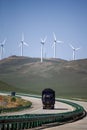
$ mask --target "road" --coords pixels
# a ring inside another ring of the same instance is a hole
[[[59,102],[56,101],[55,104],[55,109],[53,110],[49,110],[43,109],[42,104],[42,103],[41,99],[32,97],[22,96],[21,96],[23,99],[28,100],[32,102],[32,107],[28,109],[26,109],[22,111],[11,113],[13,112],[9,113],[11,112],[7,113],[2,113],[1,116],[8,115],[15,115],[30,114],[45,114],[48,113],[46,114],[51,113],[60,113],[64,112],[73,111],[74,108],[71,106],[67,104]]]
[[[66,124],[59,126],[49,128],[43,129],[46,130],[87,130],[87,115],[86,117],[78,121],[71,123]],[[84,107],[84,108],[87,112],[87,102],[75,101],[71,101],[74,102]]]
[[[27,100],[30,100],[32,103],[32,107],[26,110],[20,111],[22,112],[7,113],[2,114],[1,116],[8,115],[16,115],[27,114],[31,114],[29,113],[34,114],[38,114],[42,113],[40,114],[44,113],[42,114],[49,113],[60,113],[70,111],[74,110],[73,109],[72,107],[66,104],[60,102],[56,102],[55,105],[55,109],[53,110],[43,110],[42,108],[42,104],[41,99],[31,97],[23,96],[21,97]],[[71,123],[66,124],[59,126],[48,128],[44,129],[47,130],[87,130],[87,115],[86,117],[78,121]],[[84,107],[84,108],[87,112],[87,102],[75,101],[71,101],[74,102]]]

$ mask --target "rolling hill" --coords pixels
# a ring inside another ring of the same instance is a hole
[[[49,88],[49,87],[55,90],[56,92],[56,96],[58,97],[62,97],[81,98],[86,98],[87,100],[87,59],[83,59],[74,61],[69,61],[58,59],[44,59],[44,63],[40,63],[40,59],[39,58],[21,57],[16,56],[12,56],[10,57],[9,57],[0,61],[0,90],[4,90],[8,91],[10,90],[14,90],[18,92],[23,92],[37,94],[41,94],[41,91],[45,88]],[[8,83],[8,90],[7,87],[3,88],[1,84],[2,81],[6,87]]]

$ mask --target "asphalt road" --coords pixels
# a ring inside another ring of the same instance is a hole
[[[16,115],[27,114],[25,113],[30,114],[30,113],[34,114],[38,114],[42,113],[40,114],[44,113],[42,114],[49,113],[60,113],[70,111],[74,110],[73,109],[72,107],[66,104],[60,102],[56,102],[55,105],[55,109],[53,110],[43,110],[42,108],[42,104],[41,99],[31,97],[23,96],[21,97],[27,100],[30,100],[32,103],[32,107],[26,110],[20,111],[22,112],[6,113],[5,113],[0,116],[7,115]],[[78,121],[71,123],[66,124],[59,126],[48,128],[44,129],[47,130],[87,130],[87,115],[86,117]],[[75,101],[71,101],[81,105],[81,107],[82,105],[87,112],[87,102]]]
[[[64,112],[73,111],[74,108],[69,105],[68,105],[64,103],[59,102],[55,102],[55,109],[53,110],[49,110],[43,109],[42,103],[41,99],[30,97],[25,96],[21,96],[23,99],[28,100],[32,102],[32,107],[28,109],[26,109],[22,111],[11,113],[13,112],[9,113],[11,112],[7,113],[2,113],[1,116],[8,115],[15,115],[30,114],[39,114],[54,113],[60,113]]]
[[[44,129],[47,130],[87,130],[87,115],[86,117],[78,121],[71,123],[66,124],[59,126],[48,128]],[[74,102],[84,107],[84,108],[87,112],[87,102],[73,101],[71,102]]]

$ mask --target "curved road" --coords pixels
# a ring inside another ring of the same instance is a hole
[[[32,97],[22,96],[21,96],[23,99],[28,100],[32,102],[32,107],[28,109],[26,109],[22,111],[12,113],[8,112],[10,113],[2,113],[1,116],[8,115],[14,115],[29,114],[39,114],[54,113],[60,113],[64,112],[73,111],[74,108],[71,106],[67,104],[59,102],[55,102],[55,109],[51,110],[43,109],[42,107],[42,103],[41,99]]]
[[[82,119],[72,123],[69,123],[64,125],[61,125],[61,126],[51,127],[51,128],[48,128],[44,130],[87,130],[87,116],[85,118]],[[87,102],[81,102],[81,101],[72,101],[72,102],[74,102],[84,107],[84,108],[87,111]],[[71,101],[71,100],[70,100]]]
[[[69,111],[73,111],[73,108],[70,106],[66,104],[60,102],[56,102],[55,105],[55,110],[43,110],[42,108],[42,104],[41,99],[30,97],[24,96],[20,96],[23,98],[27,100],[30,100],[32,103],[32,107],[26,110],[24,110],[20,112],[8,113],[1,114],[1,116],[8,115],[16,115],[27,114],[25,113],[29,114],[31,113],[35,114],[39,114],[42,113],[40,114],[44,113],[42,114],[47,113],[60,113]],[[86,117],[78,121],[72,123],[68,123],[64,125],[53,127],[44,129],[47,130],[87,130],[87,115]],[[87,102],[73,101],[71,101],[81,105],[81,107],[82,105],[87,112]]]

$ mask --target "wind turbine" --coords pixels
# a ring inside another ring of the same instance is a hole
[[[27,46],[29,45],[25,42],[24,41],[24,34],[22,32],[22,39],[20,45],[19,43],[19,47],[21,47],[21,56],[23,56],[23,45]]]
[[[59,43],[63,43],[63,41],[58,41],[54,32],[53,31],[54,42],[52,46],[54,49],[54,58],[56,58],[56,44]]]
[[[73,60],[75,60],[75,52],[79,50],[81,48],[74,48],[70,43],[70,46],[73,50]]]
[[[0,43],[1,49],[1,60],[3,57],[4,46],[6,41],[6,38],[4,41]]]
[[[43,62],[43,48],[47,38],[46,36],[44,39],[41,39],[41,62]]]
[[[44,48],[44,57],[46,60],[47,57],[46,48]]]

